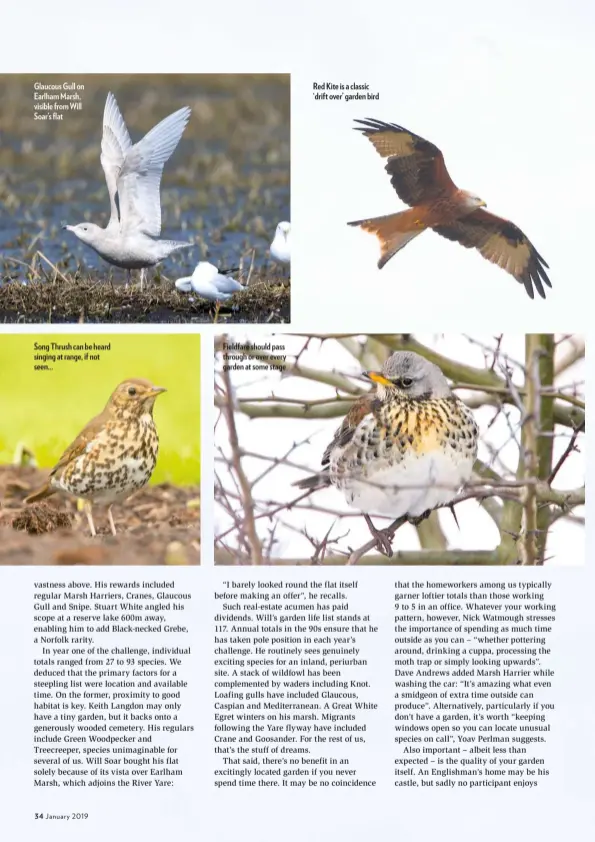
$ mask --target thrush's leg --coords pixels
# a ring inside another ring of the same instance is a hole
[[[96,537],[96,532],[95,528],[91,508],[92,510],[92,503],[87,503],[85,507],[85,512],[87,517],[88,523],[92,537]]]
[[[113,518],[112,511],[112,506],[109,506],[108,511],[108,518],[111,530],[113,536],[116,536],[117,534]]]

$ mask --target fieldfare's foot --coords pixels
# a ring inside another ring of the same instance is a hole
[[[392,531],[394,524],[383,530],[376,529],[369,516],[364,513],[364,518],[371,534],[376,540],[377,550],[389,558],[393,555],[391,542],[394,534]]]

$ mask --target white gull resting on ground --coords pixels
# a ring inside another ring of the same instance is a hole
[[[178,279],[175,283],[176,288],[183,293],[193,291],[198,295],[210,301],[220,302],[228,300],[234,293],[243,289],[243,285],[228,275],[237,269],[221,270],[209,262],[199,262],[192,276]]]
[[[286,264],[290,264],[290,240],[291,226],[289,222],[283,221],[278,224],[276,230],[274,239],[270,247],[270,253],[274,260],[281,263]]]
[[[109,223],[105,229],[91,222],[64,226],[109,263],[128,270],[128,280],[132,269],[141,269],[141,290],[144,282],[144,270],[159,263],[175,251],[193,245],[185,242],[159,239],[161,228],[160,184],[164,165],[174,151],[188,122],[191,112],[190,108],[185,107],[168,116],[152,129],[134,146],[113,94],[108,93],[104,111],[100,161],[104,171],[109,194],[111,211]]]

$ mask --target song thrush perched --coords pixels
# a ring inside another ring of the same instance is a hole
[[[453,394],[440,368],[414,352],[395,352],[385,363],[381,372],[365,372],[364,376],[376,385],[376,392],[361,397],[354,404],[323,455],[321,473],[296,483],[300,488],[315,489],[333,485],[343,492],[348,503],[363,512],[373,534],[377,535],[368,514],[388,514],[397,519],[418,521],[438,506],[448,505],[471,475],[477,452],[478,428],[471,412],[461,400]]]
[[[26,499],[25,503],[33,503],[60,491],[87,501],[86,512],[92,536],[96,535],[91,509],[93,503],[108,504],[108,516],[112,535],[116,534],[111,508],[113,503],[122,501],[148,483],[155,467],[158,451],[158,436],[153,417],[153,407],[157,396],[167,390],[154,386],[146,379],[131,379],[123,382],[115,389],[103,411],[92,419],[63,454],[51,473],[45,485]]]

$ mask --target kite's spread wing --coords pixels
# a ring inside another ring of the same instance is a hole
[[[551,288],[551,283],[545,271],[548,265],[522,231],[514,223],[478,208],[470,214],[454,222],[432,228],[437,233],[468,248],[477,248],[483,257],[499,266],[508,272],[520,283],[524,284],[525,289],[530,298],[534,298],[534,287],[542,298],[545,298],[544,284]]]
[[[450,195],[457,190],[447,171],[442,153],[434,144],[400,126],[371,119],[355,121],[362,124],[355,128],[365,134],[382,157],[388,159],[385,168],[391,177],[391,184],[402,201],[411,206],[422,204]]]

